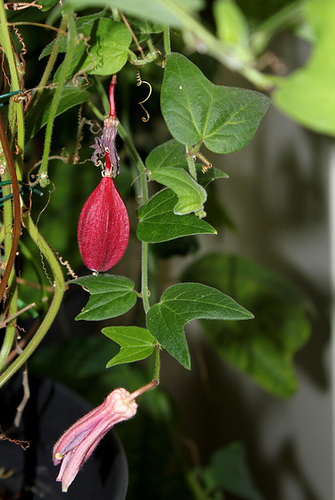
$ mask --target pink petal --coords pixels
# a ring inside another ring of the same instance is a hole
[[[79,219],[78,230],[78,236],[79,248],[85,265],[90,269],[97,272],[102,271],[106,271],[116,264],[120,260],[124,253],[128,243],[129,235],[129,220],[127,211],[122,199],[119,194],[112,178],[108,176],[102,178],[99,184],[87,200],[83,208]]]

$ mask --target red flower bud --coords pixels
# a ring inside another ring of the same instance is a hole
[[[128,243],[129,235],[129,220],[127,210],[112,178],[108,175],[109,171],[106,167],[106,172],[107,176],[103,177],[99,184],[87,200],[83,208],[79,219],[78,230],[78,238],[79,248],[85,265],[90,269],[97,272],[102,271],[107,271],[119,261],[125,252]]]

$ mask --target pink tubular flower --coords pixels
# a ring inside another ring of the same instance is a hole
[[[90,412],[79,420],[66,431],[56,443],[53,450],[53,461],[55,466],[62,462],[58,476],[56,480],[62,483],[62,491],[66,492],[73,481],[82,465],[90,456],[100,441],[113,426],[118,423],[133,417],[137,410],[137,405],[132,394],[122,388],[114,390],[101,405]]]

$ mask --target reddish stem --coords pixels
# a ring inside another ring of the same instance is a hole
[[[115,104],[114,94],[114,90],[115,88],[117,75],[115,74],[114,74],[111,81],[109,91],[109,92],[110,112],[109,117],[116,117]]]
[[[21,217],[20,198],[19,189],[15,166],[13,158],[7,138],[4,123],[0,114],[0,140],[6,160],[10,175],[12,184],[14,212],[14,220],[12,232],[13,234],[12,245],[0,285],[0,302],[2,301],[10,275],[11,270],[14,264],[14,261],[21,233]]]
[[[130,400],[134,400],[139,396],[148,391],[152,389],[158,385],[158,380],[154,379],[154,380],[130,394]]]

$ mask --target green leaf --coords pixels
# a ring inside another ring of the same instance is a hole
[[[121,346],[120,352],[107,363],[106,368],[116,365],[125,363],[129,363],[144,359],[151,355],[154,348],[153,343],[155,339],[148,330],[134,326],[129,327],[114,326],[110,327],[102,328],[102,333]]]
[[[188,173],[183,170],[170,167],[163,167],[151,173],[151,177],[155,179],[158,182],[172,189],[177,195],[179,199],[177,203],[174,207],[174,213],[178,215],[188,214],[192,212],[203,211],[203,206],[207,198],[206,190],[195,181]]]
[[[93,24],[96,21],[104,17],[104,11],[97,12],[99,13],[86,16],[79,17],[76,21],[76,25],[77,35],[81,37],[89,37],[92,30]],[[68,39],[67,35],[64,35],[59,38],[57,42],[58,46],[58,50],[61,54],[67,51],[68,43]],[[54,40],[45,46],[40,55],[39,60],[46,56],[50,55],[55,44],[57,40]]]
[[[181,168],[187,170],[186,151],[185,145],[174,139],[172,139],[158,146],[153,150],[151,151],[146,160],[146,166],[151,172],[160,168],[168,166],[177,168]]]
[[[249,46],[249,29],[247,20],[242,11],[235,2],[228,2],[225,0],[216,0],[213,6],[213,12],[216,24],[218,37],[229,49],[234,56],[236,58],[245,64],[246,63],[250,63],[254,58]]]
[[[188,172],[188,165],[186,159],[186,149],[184,145],[175,139],[172,139],[158,146],[153,150],[151,151],[146,160],[146,165],[149,171],[151,172],[166,166],[178,168],[182,169]],[[196,163],[197,173],[197,182],[203,186],[207,186],[212,180],[223,178],[228,178],[227,174],[216,168],[210,168],[204,173],[202,170],[202,164]]]
[[[253,315],[229,297],[218,290],[198,283],[183,283],[181,284],[173,285],[164,292],[159,303],[152,306],[149,310],[147,316],[147,327],[152,334],[165,349],[182,364],[185,368],[190,369],[190,358],[187,343],[184,332],[184,325],[190,321],[196,319],[204,318],[208,319],[233,320],[251,319]]]
[[[186,236],[198,234],[216,234],[216,230],[206,222],[191,214],[178,216],[173,213],[173,209],[178,201],[177,195],[168,189],[163,189],[151,198],[147,204],[141,207],[138,211],[138,216],[140,220],[137,229],[137,235],[140,240],[151,243],[158,243]]]
[[[84,288],[89,290],[90,294],[89,300],[85,307],[75,319],[77,320],[98,321],[115,317],[123,314],[133,307],[137,299],[137,295],[134,289],[134,282],[126,277],[103,274],[80,277],[69,282],[78,284]]]
[[[238,5],[232,2],[228,2],[225,0],[216,0],[213,6],[213,11],[217,27],[217,34],[219,39],[226,44],[231,46],[242,44],[246,46],[248,45],[249,33],[248,24],[246,19]]]
[[[248,374],[263,388],[276,396],[289,397],[296,391],[297,385],[292,359],[295,352],[305,344],[310,334],[310,325],[306,315],[307,303],[303,296],[293,287],[280,277],[259,264],[241,257],[221,254],[211,254],[195,262],[183,275],[184,280],[199,280],[224,292],[232,295],[255,315],[255,320],[242,324],[227,321],[224,326],[219,322],[202,322],[203,328],[208,339],[213,345],[215,350],[239,370]]]
[[[177,195],[179,200],[174,207],[174,213],[180,215],[201,211],[203,210],[203,205],[207,198],[207,194],[204,188],[193,179],[187,172],[186,149],[179,141],[171,140],[155,148],[147,157],[146,162],[150,177],[173,190]]]
[[[43,11],[47,11],[51,9],[52,7],[58,3],[58,0],[39,0],[38,3],[40,6],[41,4],[43,8],[41,9],[43,13]]]
[[[127,61],[128,51],[132,38],[130,33],[126,26],[122,23],[115,22],[110,19],[101,19],[97,24],[95,33],[90,41],[91,47],[84,61],[80,60],[80,68],[76,67],[76,72],[87,67],[92,67],[87,71],[89,74],[106,75],[111,75],[120,71]],[[94,62],[92,66],[92,58]]]
[[[121,70],[127,61],[128,55],[128,49],[132,40],[131,34],[123,23],[113,21],[108,18],[103,18],[97,19],[90,15],[91,19],[86,21],[78,31],[78,34],[82,33],[84,37],[76,47],[67,78],[71,78],[75,74],[83,72],[90,74],[103,75],[110,75]],[[61,65],[55,75],[54,80],[57,81],[60,71]]]
[[[311,1],[303,3],[306,14],[307,20],[311,25],[316,39],[312,54],[306,65],[281,81],[279,88],[274,93],[274,102],[280,110],[302,125],[320,133],[335,135],[335,91],[333,83],[335,79],[334,34],[335,3],[331,0]]]
[[[33,137],[47,122],[49,117],[50,107],[55,89],[45,89],[42,94],[36,106],[33,107],[27,114],[25,121],[26,128],[25,137],[26,141]],[[87,101],[90,95],[87,87],[83,88],[75,87],[71,84],[64,85],[64,87],[57,110],[56,117],[73,107],[81,104]]]
[[[143,19],[133,18],[129,15],[127,18],[133,30],[136,37],[140,44],[144,42],[153,34],[160,33],[164,31],[164,25],[160,24],[154,24],[147,21]]]
[[[37,373],[41,376],[52,378],[60,382],[78,389],[80,387],[85,389],[93,379],[96,379],[105,372],[104,367],[112,354],[116,355],[118,349],[115,343],[107,343],[106,339],[100,335],[94,336],[81,335],[71,339],[58,341],[44,346],[40,349],[36,350],[30,361],[33,372]],[[89,354],[94,353],[94,355]]]
[[[181,54],[173,53],[167,56],[161,95],[161,106],[163,116],[172,135],[183,144],[191,146],[203,142],[212,151],[219,153],[232,153],[242,148],[251,141],[259,124],[270,104],[270,100],[264,95],[258,92],[237,88],[213,85],[194,64]]]
[[[143,19],[147,19],[157,23],[161,23],[172,27],[179,28],[182,26],[180,11],[189,12],[200,10],[204,5],[203,0],[169,0],[169,3],[164,0],[136,0],[136,2],[133,0],[67,0],[66,5],[71,6],[76,10],[84,9],[90,7],[113,7],[121,10],[125,13]]]
[[[244,447],[241,443],[235,442],[218,451],[213,455],[209,469],[217,485],[225,491],[237,496],[246,500],[261,500],[262,498],[260,494],[256,489],[254,485],[249,471]]]

